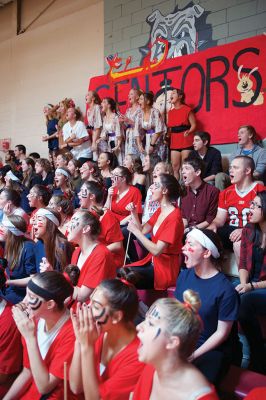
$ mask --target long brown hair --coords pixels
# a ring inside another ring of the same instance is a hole
[[[46,231],[45,235],[41,238],[43,241],[45,250],[45,254],[48,261],[53,267],[55,270],[56,266],[58,262],[60,271],[63,271],[66,266],[70,263],[72,254],[74,250],[74,245],[67,241],[66,237],[62,234],[58,228],[52,221],[47,218]],[[59,213],[50,208],[45,208],[48,210],[58,219],[59,223],[61,222],[61,218]]]
[[[29,167],[28,171],[23,172],[23,178],[22,182],[25,187],[30,188],[30,184],[32,176],[34,173],[35,167],[35,163],[33,159],[31,158],[26,158],[24,161]]]
[[[17,236],[8,230],[7,236],[5,244],[5,250],[4,255],[8,262],[9,268],[12,271],[20,260],[21,255],[25,242],[30,239],[25,239],[25,236]],[[11,215],[7,217],[10,222],[18,229],[26,234],[27,229],[27,225],[25,220],[21,216],[15,215]]]

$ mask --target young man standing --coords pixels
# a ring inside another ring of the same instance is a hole
[[[20,144],[15,146],[14,152],[16,159],[16,165],[20,168],[22,160],[24,160],[26,157],[26,147],[24,145]]]

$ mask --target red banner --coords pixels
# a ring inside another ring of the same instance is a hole
[[[215,47],[189,55],[166,60],[162,58],[153,62],[148,62],[139,67],[119,70],[120,64],[118,57],[109,60],[110,68],[109,74],[92,78],[89,84],[89,90],[96,90],[102,98],[109,96],[114,98],[117,102],[122,113],[127,106],[127,96],[130,88],[135,87],[147,91],[153,91],[159,101],[165,95],[166,90],[170,91],[174,87],[183,89],[186,95],[186,103],[194,108],[198,123],[197,130],[207,130],[212,135],[212,144],[221,144],[237,142],[237,131],[240,125],[253,125],[262,140],[265,136],[266,96],[264,87],[266,79],[266,36],[262,35],[229,44]]]

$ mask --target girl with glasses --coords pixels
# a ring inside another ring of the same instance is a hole
[[[183,224],[180,209],[175,207],[172,202],[178,200],[180,191],[178,182],[173,176],[166,174],[161,174],[158,181],[154,183],[152,190],[153,195],[152,199],[159,202],[160,206],[149,220],[142,226],[139,221],[136,209],[132,203],[128,208],[131,212],[132,221],[128,225],[128,231],[133,233],[138,240],[149,252],[147,256],[143,259],[127,265],[119,270],[119,275],[131,282],[139,289],[153,289],[164,290],[174,285],[179,272],[179,257],[181,253],[183,230]],[[151,240],[145,236],[149,233],[153,234]]]
[[[239,320],[243,331],[248,341],[250,349],[250,368],[255,371],[266,374],[266,364],[265,360],[266,356],[264,348],[264,341],[258,319],[258,316],[266,316],[265,306],[266,296],[266,190],[258,193],[250,205],[249,223],[244,227],[241,239],[239,271],[240,283],[236,288],[240,295],[241,302],[240,307]]]

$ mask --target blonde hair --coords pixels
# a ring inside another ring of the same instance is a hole
[[[166,327],[167,331],[170,335],[179,337],[180,342],[179,351],[180,358],[186,359],[191,355],[194,350],[202,328],[202,322],[198,314],[198,311],[201,305],[201,301],[197,293],[189,289],[184,292],[183,295],[184,303],[181,302],[173,298],[165,298],[159,299],[153,304],[162,308],[164,314],[163,318],[166,323]]]

